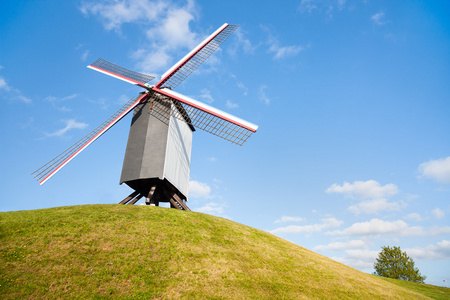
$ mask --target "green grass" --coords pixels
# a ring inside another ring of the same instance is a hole
[[[87,205],[36,210],[0,213],[0,299],[218,299],[429,299],[449,293],[449,289],[428,286],[426,291],[414,286],[402,286],[375,276],[360,272],[265,232],[224,219],[198,213],[157,207],[113,205]]]
[[[407,281],[388,278],[382,278],[385,280],[392,283],[405,288],[427,296],[433,299],[437,299],[441,300],[450,299],[450,289],[445,287],[433,286],[434,285],[415,283]]]

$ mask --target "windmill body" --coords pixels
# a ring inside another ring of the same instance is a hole
[[[258,126],[178,93],[172,90],[208,58],[228,37],[238,27],[225,23],[166,72],[158,83],[152,87],[147,83],[155,77],[135,72],[116,65],[101,58],[87,67],[92,69],[136,85],[145,89],[145,91],[129,101],[113,115],[94,130],[62,153],[34,172],[33,175],[43,184],[71,160],[129,113],[134,111],[121,175],[120,184],[125,183],[135,191],[119,203],[124,204],[134,204],[144,196],[146,204],[157,205],[161,202],[170,202],[171,207],[189,210],[185,202],[187,201],[192,143],[192,133],[198,128],[236,144],[241,145],[257,130]]]
[[[125,183],[133,189],[147,195],[152,185],[157,184],[168,184],[172,186],[178,191],[180,198],[187,199],[188,193],[192,140],[194,127],[166,113],[161,113],[159,109],[153,109],[151,102],[139,105],[134,109],[122,171],[120,184]],[[168,101],[165,105],[174,105]],[[164,105],[160,103],[153,103],[153,105]]]

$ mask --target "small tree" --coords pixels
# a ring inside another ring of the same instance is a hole
[[[417,268],[414,267],[415,263],[406,253],[401,251],[400,247],[395,246],[391,248],[388,246],[381,246],[382,250],[379,254],[374,265],[375,270],[374,274],[379,276],[415,282],[423,283],[427,276],[422,276]]]

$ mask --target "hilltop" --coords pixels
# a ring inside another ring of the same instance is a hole
[[[429,299],[421,289],[417,289],[418,293],[376,276],[363,273],[263,231],[228,220],[204,214],[157,207],[122,205],[85,205],[26,211],[0,213],[0,295],[2,299],[16,299],[95,298],[174,299],[178,298],[193,299],[352,299]],[[434,290],[438,298],[445,299],[449,289],[420,285],[425,290]]]

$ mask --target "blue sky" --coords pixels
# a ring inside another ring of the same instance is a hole
[[[271,1],[58,1],[0,1],[0,94],[2,139],[0,160],[2,189],[1,211],[24,210],[59,206],[100,203],[117,203],[131,192],[129,187],[118,185],[130,122],[130,116],[121,121],[42,186],[29,174],[91,131],[141,90],[137,87],[85,68],[100,56],[126,68],[159,76],[204,38],[226,22],[241,26],[197,71],[177,87],[176,91],[259,125],[259,130],[241,147],[200,131],[195,132],[192,153],[189,206],[194,210],[223,217],[264,230],[365,272],[373,272],[372,265],[382,245],[399,246],[413,258],[429,284],[446,285],[443,280],[450,280],[450,26],[449,1],[306,0],[277,2]]]

